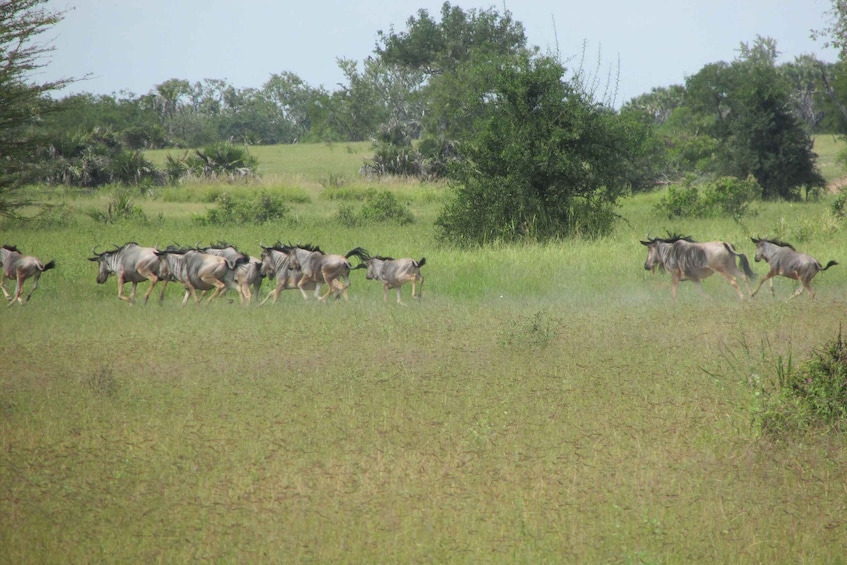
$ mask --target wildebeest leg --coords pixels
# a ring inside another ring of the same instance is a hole
[[[265,304],[270,297],[273,296],[273,303],[276,303],[279,295],[282,289],[283,284],[284,284],[282,280],[278,279],[275,288],[271,290],[265,298],[260,304],[260,306]]]
[[[308,296],[304,288],[305,285],[308,281],[304,275],[297,284],[297,288],[300,290],[304,300],[308,301]],[[320,288],[320,283],[318,283],[315,289],[315,294],[318,298],[318,292]]]
[[[131,297],[124,296],[124,287],[126,282],[123,271],[118,276],[118,298],[133,304],[134,300],[136,283],[132,283],[132,292]]]
[[[168,283],[168,279],[166,277],[163,281],[163,286],[160,295],[159,300],[159,304],[162,305],[164,300],[165,292]]]
[[[761,278],[756,290],[751,293],[751,298],[757,294],[761,287],[766,281],[770,280],[770,286],[773,295],[773,278],[776,273],[771,270],[765,276]]]
[[[151,284],[148,290],[144,296],[144,304],[146,305],[148,301],[150,295],[153,291],[159,280],[155,274],[149,273],[148,277],[151,282]]]
[[[5,273],[4,271],[1,278],[0,276],[0,288],[2,288],[2,290],[6,299],[9,300],[10,296],[11,296],[7,290],[5,286],[5,282],[7,278]]]
[[[740,299],[744,298],[743,292],[740,286],[732,275],[728,273],[719,272],[719,274],[725,278],[735,289]]]
[[[415,298],[415,284],[417,280],[419,286],[417,295],[417,299],[422,297],[422,289],[424,278],[422,275],[417,275],[412,281],[412,294]]]
[[[401,297],[401,293],[402,285],[396,288],[397,300],[397,304],[402,305],[406,305],[402,302]]]
[[[37,290],[41,272],[37,270],[33,276],[33,285],[25,300],[22,303],[29,301],[35,289]]]
[[[194,295],[195,303],[199,302],[196,297],[196,292],[194,288],[186,284],[185,289],[185,294],[181,304],[184,308],[188,301],[190,296]]]
[[[795,297],[801,294],[804,289],[808,290],[810,295],[810,299],[814,299],[814,291],[811,287],[810,281],[798,278],[798,280],[801,284],[789,298],[788,301]]]
[[[24,273],[18,271],[16,274],[16,285],[14,293],[7,307],[10,307],[17,301],[23,304],[24,302],[21,298],[21,296],[23,289]]]
[[[679,280],[679,276],[677,273],[673,273],[672,278],[672,298],[675,303],[676,303]]]

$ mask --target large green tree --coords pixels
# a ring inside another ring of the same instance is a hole
[[[615,205],[631,186],[629,176],[644,146],[645,129],[636,121],[630,121],[601,105],[565,79],[565,68],[554,58],[524,54],[489,66],[478,66],[478,74],[487,75],[488,88],[483,92],[466,91],[466,98],[481,101],[468,135],[462,139],[462,158],[453,168],[450,175],[457,188],[455,198],[443,211],[437,222],[445,239],[457,244],[479,244],[528,238],[540,240],[577,235],[602,235],[613,226]]]
[[[765,198],[798,199],[803,187],[812,192],[824,186],[824,179],[817,170],[809,132],[798,116],[792,96],[793,91],[787,75],[775,66],[777,53],[775,43],[767,38],[758,38],[752,46],[741,44],[741,56],[730,64],[722,62],[708,65],[686,80],[685,112],[690,114],[689,124],[696,130],[697,135],[712,141],[700,145],[711,150],[706,169],[717,175],[744,178],[752,174],[763,188]]]
[[[45,94],[68,85],[70,78],[40,83],[33,81],[34,72],[46,64],[44,57],[51,49],[48,45],[37,42],[38,37],[62,19],[63,13],[41,7],[47,0],[17,0],[0,4],[0,216],[14,216],[20,207],[28,203],[26,199],[21,197],[19,189],[37,177],[39,173],[37,154],[44,148],[45,140],[36,126],[39,119],[53,107],[45,99]]]

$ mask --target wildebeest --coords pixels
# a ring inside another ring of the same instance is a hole
[[[669,233],[667,238],[649,238],[641,243],[648,247],[648,254],[644,265],[645,269],[654,271],[657,267],[670,272],[672,277],[672,297],[676,301],[678,282],[688,280],[695,282],[701,294],[703,293],[701,280],[717,273],[724,277],[736,290],[740,298],[745,297],[735,278],[743,278],[749,295],[750,291],[749,279],[757,277],[751,269],[747,257],[743,254],[737,253],[729,243],[718,241],[700,243],[687,236]],[[743,272],[737,266],[735,257],[740,259]]]
[[[231,261],[224,257],[202,253],[194,249],[178,248],[171,246],[164,250],[155,252],[164,260],[162,270],[184,286],[186,292],[181,305],[186,305],[190,295],[194,297],[195,303],[199,303],[200,299],[195,291],[215,290],[206,302],[209,303],[225,291],[228,285],[235,285],[235,270],[246,260],[242,258]]]
[[[0,250],[0,265],[3,269],[0,279],[0,287],[9,303],[8,307],[12,306],[16,300],[21,304],[29,301],[38,284],[41,274],[45,271],[55,267],[55,260],[51,260],[47,264],[43,264],[39,259],[33,256],[23,255],[16,246],[4,244]],[[33,286],[24,300],[22,297],[24,280],[33,277]],[[7,278],[16,280],[15,294],[10,295],[5,286],[5,282]]]
[[[801,284],[789,298],[793,298],[802,293],[805,288],[813,299],[815,293],[811,285],[811,281],[820,271],[824,271],[838,263],[831,259],[824,267],[814,258],[806,254],[798,252],[792,245],[781,241],[758,238],[751,238],[756,245],[755,261],[765,260],[769,265],[769,271],[761,280],[758,286],[752,295],[755,296],[765,281],[770,280],[770,289],[774,295],[773,278],[778,275],[799,281]]]
[[[299,284],[303,276],[302,270],[296,269],[292,266],[297,261],[288,254],[293,254],[293,247],[283,245],[280,241],[271,246],[267,247],[260,243],[263,250],[261,266],[262,273],[269,278],[276,279],[276,285],[259,305],[263,305],[269,298],[273,297],[273,302],[276,302],[282,290],[299,289]],[[315,290],[315,297],[319,299],[320,283],[310,281],[303,284],[303,290]],[[333,284],[339,289],[343,286],[343,281],[336,280]]]
[[[425,265],[426,259],[422,257],[419,261],[408,258],[395,259],[376,255],[363,259],[367,267],[366,280],[378,280],[383,283],[384,293],[384,302],[387,302],[388,290],[392,288],[396,289],[397,299],[397,304],[403,304],[401,300],[401,286],[410,281],[412,285],[412,298],[421,298],[424,277],[420,274],[420,267]],[[416,284],[421,285],[416,295]]]
[[[323,296],[319,296],[318,300],[323,300],[332,293],[337,298],[341,293],[348,300],[347,289],[350,285],[349,274],[352,268],[349,257],[356,256],[363,260],[366,254],[362,248],[358,247],[348,252],[345,256],[325,254],[319,247],[307,244],[292,247],[284,246],[294,252],[289,251],[292,268],[302,271],[302,276],[297,284],[305,300],[308,300],[307,290],[312,283],[316,284],[316,294],[319,294],[319,285],[327,284],[329,288]],[[359,268],[364,265],[360,265],[354,268]]]
[[[152,283],[144,296],[145,305],[157,282],[167,277],[159,272],[163,262],[157,254],[157,248],[143,247],[134,242],[128,242],[122,246],[98,254],[95,247],[92,251],[94,257],[90,257],[88,261],[99,262],[99,270],[97,278],[97,284],[104,284],[112,273],[118,277],[118,298],[133,304],[134,302],[138,283],[148,280]],[[132,289],[129,297],[124,296],[123,291],[126,282],[132,283]],[[162,302],[164,298],[165,284],[160,295],[159,301]]]
[[[252,302],[251,285],[258,297],[264,275],[261,269],[261,260],[238,251],[235,246],[224,242],[219,242],[206,247],[196,249],[202,253],[224,257],[233,262],[237,261],[241,263],[234,272],[234,281],[242,304]]]

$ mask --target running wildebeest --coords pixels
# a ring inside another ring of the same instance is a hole
[[[109,251],[97,253],[95,247],[92,251],[94,257],[90,257],[88,261],[99,262],[99,270],[97,278],[97,284],[104,284],[112,273],[118,277],[118,298],[134,305],[134,302],[138,283],[148,280],[152,283],[144,296],[145,305],[149,297],[159,280],[165,280],[159,302],[163,302],[167,275],[159,273],[163,263],[157,254],[157,248],[143,247],[134,242],[129,242],[122,246]],[[129,282],[133,285],[129,298],[123,295],[125,282]]]
[[[412,298],[421,298],[424,278],[420,272],[420,267],[425,265],[426,259],[422,258],[418,261],[408,258],[395,259],[376,255],[372,257],[368,256],[364,261],[367,266],[366,280],[378,280],[383,283],[384,293],[384,302],[387,302],[388,290],[392,288],[396,289],[397,299],[397,304],[403,304],[401,300],[401,286],[408,282],[412,282]],[[420,287],[416,295],[416,282]]]
[[[207,247],[195,249],[203,253],[224,257],[234,262],[239,260],[244,261],[235,269],[235,282],[241,303],[248,304],[252,301],[252,294],[249,287],[253,286],[257,300],[264,275],[261,270],[261,260],[257,258],[241,253],[235,246],[224,242],[218,242]]]
[[[238,287],[235,282],[235,270],[247,260],[242,257],[235,260],[230,260],[224,257],[202,253],[194,249],[180,248],[171,246],[164,250],[155,253],[164,260],[162,271],[182,284],[186,290],[182,305],[186,304],[190,296],[194,297],[195,303],[199,303],[201,299],[197,295],[196,291],[215,290],[206,302],[209,303],[225,291],[228,286]]]
[[[736,290],[740,298],[745,297],[735,278],[739,277],[743,279],[750,294],[749,279],[754,279],[757,275],[751,270],[747,257],[743,254],[737,253],[729,243],[718,241],[699,243],[689,237],[669,233],[667,238],[649,238],[641,243],[648,247],[648,254],[643,268],[654,271],[657,267],[670,272],[672,277],[672,297],[676,301],[678,282],[688,280],[695,282],[703,295],[701,280],[717,273],[726,279]],[[737,266],[735,257],[740,259],[743,272]]]
[[[267,247],[260,243],[263,250],[262,255],[262,273],[269,278],[276,279],[276,285],[259,305],[263,305],[269,298],[273,297],[273,302],[276,302],[282,290],[297,289],[303,275],[302,270],[296,269],[291,265],[296,262],[289,254],[293,254],[293,246],[284,246],[280,241],[271,246]],[[320,283],[310,281],[303,284],[303,290],[315,290],[315,297],[319,299]],[[339,290],[344,285],[341,281],[337,280],[333,282]]]
[[[330,294],[334,294],[337,299],[341,293],[348,300],[347,289],[350,285],[349,274],[353,267],[348,259],[353,256],[357,256],[361,261],[366,254],[363,249],[358,247],[348,252],[345,256],[325,254],[319,247],[307,244],[286,248],[290,249],[291,267],[302,272],[302,277],[297,284],[305,300],[308,300],[307,290],[312,283],[318,285],[315,294],[319,294],[319,285],[325,284],[329,287],[326,293],[318,297],[318,301],[326,299]],[[356,269],[363,267],[361,263]]]
[[[33,256],[23,255],[16,246],[4,244],[0,250],[0,266],[2,266],[2,277],[0,277],[0,287],[9,303],[7,307],[11,307],[17,300],[21,305],[29,301],[38,284],[41,274],[45,271],[55,267],[55,260],[51,260],[47,264],[43,264],[39,259]],[[24,281],[29,278],[33,278],[33,286],[24,300],[22,297]],[[5,282],[7,278],[16,280],[15,294],[10,295],[5,286]]]
[[[761,280],[758,286],[751,296],[755,296],[765,281],[770,280],[770,289],[774,296],[773,277],[778,275],[799,281],[801,284],[789,298],[793,298],[802,293],[805,287],[813,300],[815,293],[811,285],[811,281],[820,271],[824,271],[838,263],[831,259],[824,267],[814,258],[806,254],[797,252],[792,245],[781,241],[758,238],[751,238],[756,245],[755,261],[765,260],[769,265],[769,271]]]

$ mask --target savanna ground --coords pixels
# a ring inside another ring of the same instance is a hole
[[[781,360],[799,362],[841,331],[847,309],[846,223],[829,212],[834,195],[808,204],[766,203],[740,224],[728,219],[669,221],[653,214],[659,194],[640,195],[624,202],[617,231],[606,239],[464,251],[436,246],[432,224],[448,192],[440,185],[360,180],[355,173],[369,150],[367,144],[252,148],[262,165],[263,179],[254,185],[199,185],[162,189],[136,199],[147,219],[97,224],[83,211],[106,206],[109,192],[41,194],[73,212],[68,225],[1,226],[0,238],[59,266],[43,276],[30,304],[0,311],[0,560],[7,563],[264,562],[846,563],[847,550],[847,451],[844,436],[818,431],[781,440],[761,436],[753,418]],[[316,303],[286,291],[275,306],[245,308],[224,299],[208,306],[180,308],[181,291],[171,284],[163,305],[130,306],[117,300],[114,279],[98,287],[95,266],[86,260],[93,245],[212,242],[222,238],[258,255],[260,241],[310,241],[333,253],[361,246],[376,254],[427,258],[423,300],[413,302],[404,288],[406,308],[382,301],[382,287],[354,271],[350,302]],[[644,271],[645,248],[637,242],[650,230],[687,232],[699,240],[727,239],[753,259],[750,235],[779,236],[821,259],[843,262],[814,279],[817,296],[785,301],[795,284],[783,278],[751,300],[738,301],[733,289],[717,276],[704,281],[705,298],[684,282],[677,305],[671,302],[669,276]],[[194,220],[222,190],[251,195],[259,190],[284,196],[292,208],[287,220],[258,226],[201,226]],[[416,216],[415,224],[344,228],[332,220],[338,205],[370,188],[393,191]],[[819,138],[818,150],[828,179],[842,174],[833,164],[837,143]]]

